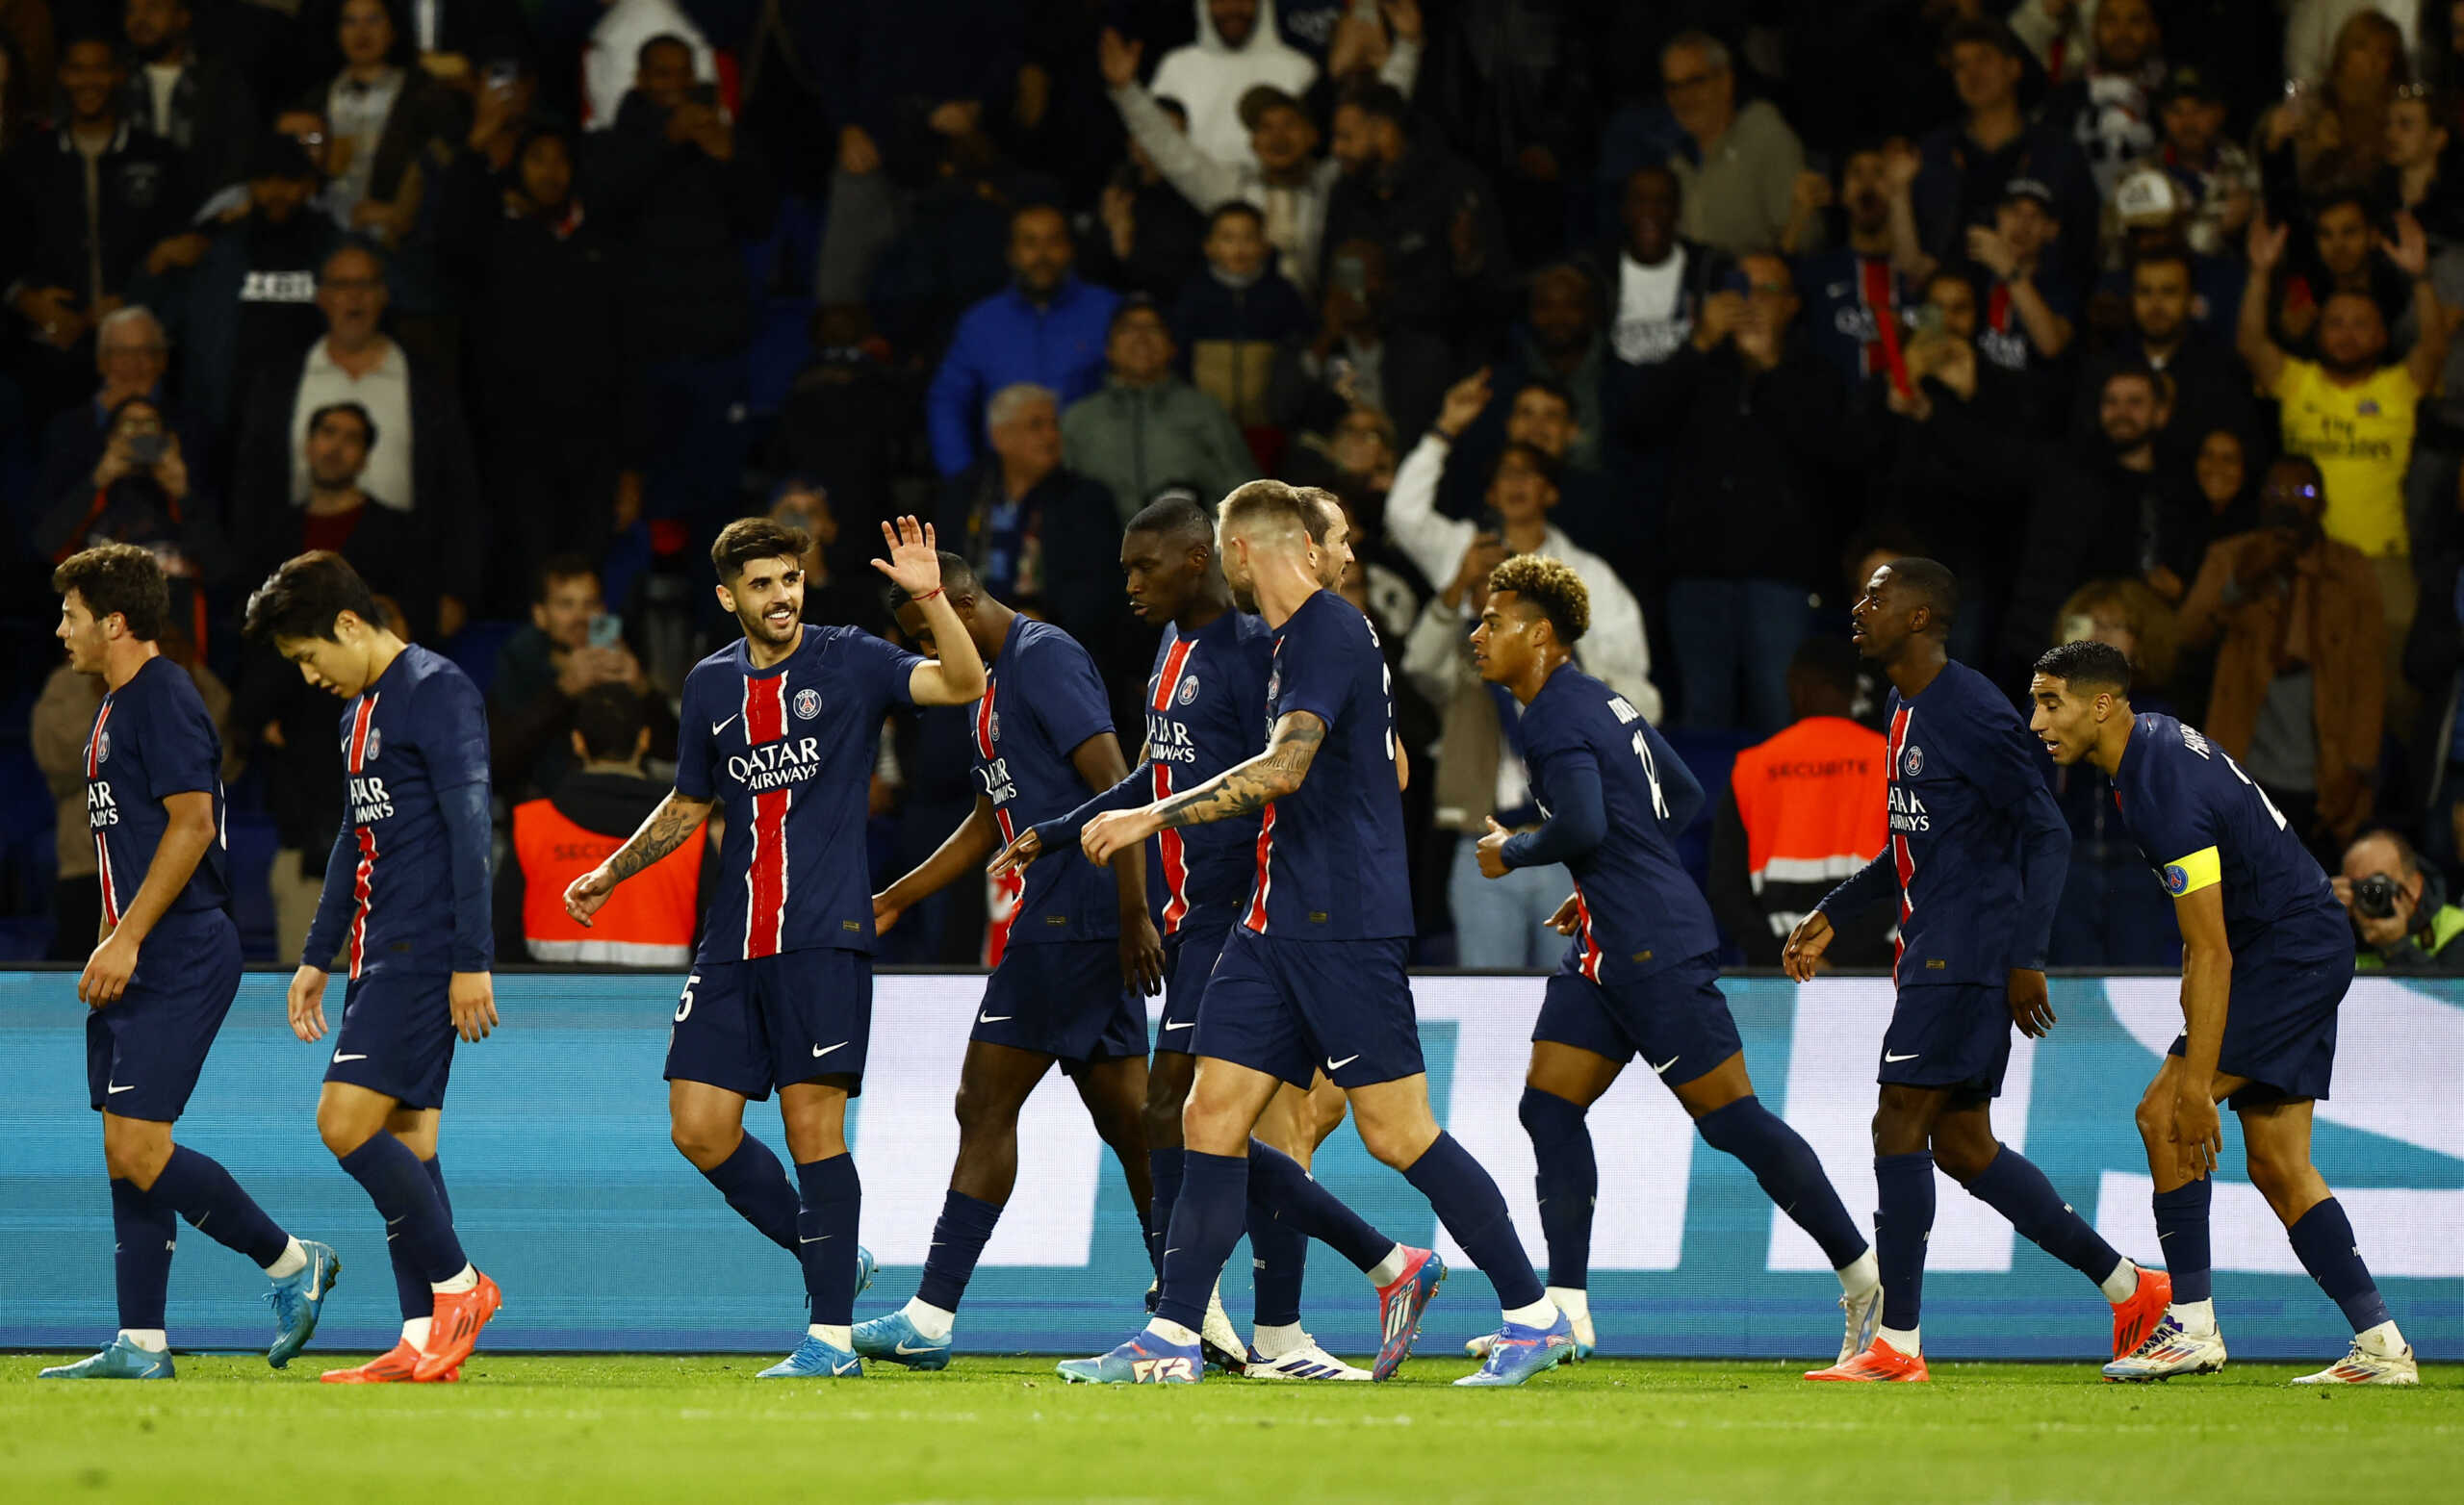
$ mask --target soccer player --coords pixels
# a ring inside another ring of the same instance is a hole
[[[566,910],[586,925],[621,881],[695,838],[713,808],[723,811],[722,880],[715,886],[699,950],[675,1011],[666,1069],[673,1142],[750,1224],[800,1261],[809,1305],[808,1331],[791,1354],[757,1378],[861,1377],[851,1335],[853,1299],[871,1279],[871,1257],[857,1244],[861,1186],[845,1139],[845,1105],[860,1088],[871,1025],[873,918],[865,858],[866,798],[885,711],[893,704],[961,705],[983,693],[984,668],[963,633],[943,634],[950,657],[930,662],[855,627],[804,625],[806,534],[763,517],[730,523],[711,547],[718,601],[741,625],[742,638],[702,661],[686,676],[675,788],[625,845],[567,889]],[[909,518],[882,527],[890,557],[874,567],[920,601],[926,619],[955,627],[930,527]],[[795,1169],[792,1182],[766,1144],[742,1130],[747,1101],[765,1101],[775,1087]]]
[[[2155,1223],[2170,1268],[2171,1305],[2140,1345],[2104,1367],[2107,1378],[2140,1382],[2220,1370],[2227,1359],[2212,1302],[2209,1209],[2222,1135],[2216,1104],[2228,1101],[2242,1123],[2250,1178],[2282,1222],[2300,1263],[2342,1311],[2355,1334],[2342,1361],[2294,1383],[2417,1385],[2417,1365],[2359,1252],[2350,1220],[2310,1160],[2314,1102],[2328,1095],[2339,1009],[2353,971],[2354,937],[2326,875],[2269,799],[2221,748],[2169,715],[2131,712],[2128,660],[2111,646],[2085,641],[2055,648],[2035,664],[2032,727],[2062,765],[2087,760],[2111,778],[2119,813],[2172,897],[2184,943],[2182,1003],[2185,1023],[2136,1111],[2153,1180]]]
[[[340,555],[319,549],[286,560],[247,601],[244,631],[297,665],[306,681],[347,701],[339,727],[346,771],[346,808],[301,962],[288,989],[288,1022],[301,1041],[324,1040],[326,966],[347,941],[348,987],[317,1110],[318,1133],[345,1170],[363,1186],[385,1221],[404,1327],[398,1345],[365,1365],[321,1376],[340,1384],[453,1381],[502,1299],[499,1286],[467,1260],[453,1225],[436,1143],[455,1042],[485,1039],[499,1022],[493,995],[489,873],[490,805],[485,707],[478,690],[449,659],[395,636],[364,580]]]
[[[78,999],[86,1004],[90,1105],[100,1113],[115,1234],[115,1271],[120,1331],[92,1358],[40,1371],[44,1379],[172,1379],[175,1373],[164,1324],[176,1216],[258,1263],[270,1279],[277,1332],[267,1361],[283,1368],[312,1336],[342,1263],[327,1244],[295,1238],[273,1221],[217,1161],[173,1139],[173,1129],[236,994],[242,970],[239,938],[229,915],[218,736],[192,678],[157,648],[170,614],[167,579],[153,553],[116,543],[75,553],[53,573],[52,587],[64,597],[58,635],[75,671],[99,676],[107,689],[86,745],[87,808],[99,868],[103,921],[99,940],[78,981]]]
[[[1167,622],[1148,686],[1146,740],[1140,766],[1118,784],[1062,817],[1026,829],[993,860],[995,876],[1051,855],[1073,863],[1084,824],[1104,811],[1133,809],[1204,782],[1263,751],[1273,635],[1257,616],[1237,608],[1216,559],[1212,520],[1194,499],[1177,497],[1157,502],[1130,520],[1120,558],[1134,613]],[[1165,1235],[1182,1180],[1181,1116],[1195,1071],[1194,1033],[1204,990],[1249,886],[1259,823],[1245,818],[1157,832],[1148,855],[1149,888],[1166,950],[1166,1001],[1149,1075],[1145,1122],[1154,1192],[1150,1244],[1160,1279]],[[1325,1353],[1298,1323],[1307,1241],[1313,1229],[1328,1228],[1360,1268],[1373,1271],[1400,1247],[1344,1212],[1285,1218],[1260,1197],[1272,1181],[1293,1197],[1332,1201],[1306,1174],[1313,1151],[1343,1116],[1314,1113],[1311,1092],[1283,1084],[1252,1140],[1253,1181],[1247,1226],[1255,1267],[1255,1325],[1245,1353],[1234,1338],[1230,1364],[1251,1378],[1365,1382],[1376,1376]],[[1319,579],[1331,589],[1347,561],[1340,510],[1322,513]],[[1218,1363],[1219,1302],[1210,1298],[1200,1344]],[[1399,1279],[1382,1297],[1390,1304],[1403,1294]]]
[[[1514,868],[1565,863],[1577,882],[1556,922],[1575,940],[1546,988],[1519,1114],[1533,1142],[1541,1221],[1550,1258],[1549,1298],[1574,1322],[1577,1359],[1588,1357],[1596,1341],[1587,1310],[1586,1267],[1599,1177],[1585,1114],[1638,1053],[1689,1115],[1706,1142],[1744,1162],[1772,1199],[1819,1244],[1839,1277],[1847,1326],[1838,1360],[1854,1358],[1869,1338],[1882,1302],[1878,1267],[1868,1241],[1838,1197],[1810,1144],[1756,1097],[1730,1010],[1717,985],[1719,938],[1708,905],[1680,860],[1673,842],[1703,805],[1703,791],[1683,762],[1630,702],[1576,666],[1572,654],[1589,625],[1588,589],[1563,562],[1524,554],[1496,566],[1472,645],[1480,676],[1510,691],[1523,707],[1519,732],[1534,796],[1548,818],[1539,829],[1511,834],[1493,819],[1476,848],[1481,873],[1494,880]],[[1489,1339],[1476,1339],[1468,1349],[1485,1355]]]
[[[2112,1356],[2135,1350],[2165,1309],[2170,1287],[2162,1272],[2143,1270],[2111,1248],[2022,1155],[1996,1140],[1989,1113],[2010,1059],[2012,1025],[2040,1037],[2054,1024],[2042,966],[2067,859],[2068,832],[2038,768],[2038,751],[2008,700],[1984,676],[1948,658],[1944,645],[1959,602],[1955,576],[1933,559],[1901,558],[1876,569],[1852,611],[1854,642],[1887,674],[1888,848],[1840,885],[1793,930],[1782,962],[1797,982],[1810,981],[1834,933],[1831,913],[1849,914],[1896,893],[1900,930],[1895,1008],[1881,1047],[1879,1106],[1873,1123],[1878,1205],[1875,1242],[1885,1298],[1875,1336],[1862,1351],[1807,1378],[1830,1381],[1926,1381],[1918,1318],[1925,1253],[1934,1218],[1937,1166],[2035,1243],[2094,1283],[2113,1306]]]
[[[948,1365],[955,1312],[1015,1184],[1018,1111],[1056,1062],[1072,1079],[1100,1136],[1120,1161],[1143,1232],[1151,1194],[1142,1116],[1147,1089],[1144,994],[1160,990],[1165,966],[1161,938],[1147,913],[1143,853],[1132,846],[1106,872],[1079,863],[1040,863],[1027,872],[1004,952],[988,982],[962,1063],[957,1100],[961,1143],[916,1295],[902,1308],[854,1328],[856,1353],[927,1370]],[[885,931],[908,908],[956,880],[979,880],[987,859],[1030,824],[1058,816],[1126,777],[1126,764],[1112,727],[1108,698],[1091,655],[1062,629],[1017,613],[988,595],[964,558],[942,552],[938,579],[948,611],[894,583],[890,597],[901,629],[928,652],[962,637],[988,667],[971,731],[979,789],[974,809],[930,857],[873,897],[875,925]]]
[[[1203,1377],[1196,1334],[1207,1292],[1244,1227],[1250,1179],[1250,1133],[1280,1081],[1302,1086],[1322,1067],[1348,1096],[1364,1144],[1428,1197],[1444,1225],[1490,1278],[1504,1308],[1504,1334],[1480,1370],[1457,1384],[1516,1385],[1558,1363],[1573,1346],[1572,1325],[1545,1297],[1492,1178],[1432,1117],[1405,961],[1411,931],[1388,673],[1373,632],[1361,613],[1321,583],[1310,531],[1319,504],[1280,482],[1260,479],[1234,490],[1220,505],[1218,548],[1237,602],[1253,601],[1276,635],[1267,698],[1272,727],[1266,752],[1195,787],[1134,811],[1107,812],[1087,824],[1080,847],[1100,862],[1160,831],[1256,814],[1260,820],[1254,885],[1207,989],[1195,1033],[1198,1065],[1184,1117],[1184,1182],[1172,1216],[1158,1313],[1146,1329],[1105,1355],[1061,1365],[1065,1378],[1102,1383],[1193,1383]],[[1408,1295],[1390,1306],[1387,1334],[1406,1348],[1444,1268],[1426,1254],[1408,1269],[1373,1272],[1382,1285],[1408,1278]]]

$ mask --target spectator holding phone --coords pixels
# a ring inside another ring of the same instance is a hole
[[[33,542],[40,555],[55,564],[89,547],[115,542],[137,545],[156,553],[170,579],[173,618],[200,650],[205,645],[205,590],[228,576],[230,558],[210,501],[199,496],[177,435],[166,421],[163,406],[154,398],[141,395],[124,398],[111,413],[103,454],[80,491],[60,498],[38,525]]]
[[[623,621],[605,611],[598,571],[586,558],[568,554],[550,557],[539,566],[528,625],[511,635],[500,650],[488,694],[493,776],[497,789],[513,800],[555,792],[577,761],[571,744],[576,703],[586,693],[600,686],[619,686],[640,700],[650,736],[649,756],[674,758],[678,724],[664,698],[652,684],[632,650],[623,640]]]

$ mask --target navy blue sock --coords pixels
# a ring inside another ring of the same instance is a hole
[[[1965,1189],[2008,1219],[2016,1231],[2056,1258],[2099,1285],[2118,1268],[2123,1258],[2063,1199],[2037,1166],[2004,1144],[1983,1173],[1965,1185]]]
[[[432,1173],[402,1139],[382,1130],[338,1162],[363,1186],[386,1222],[389,1237],[400,1246],[418,1277],[433,1286],[458,1274],[469,1263],[456,1237],[438,1184],[442,1169]],[[431,1293],[425,1308],[413,1314],[427,1315],[434,1306]]]
[[[1935,1164],[1930,1151],[1895,1156],[1878,1156],[1874,1161],[1877,1186],[1874,1245],[1884,1291],[1882,1325],[1905,1332],[1918,1328],[1926,1248],[1936,1211]]]
[[[1262,1328],[1298,1324],[1309,1237],[1293,1226],[1270,1217],[1261,1219],[1257,1203],[1250,1199],[1246,1226],[1253,1257],[1253,1321]]]
[[[1379,1232],[1319,1183],[1296,1160],[1253,1137],[1249,1142],[1248,1219],[1253,1229],[1263,1220],[1293,1229],[1302,1237],[1323,1242],[1364,1273],[1376,1266],[1395,1246],[1396,1241]]]
[[[1814,1239],[1835,1271],[1855,1263],[1868,1248],[1868,1241],[1846,1210],[1810,1146],[1789,1126],[1750,1094],[1698,1119],[1695,1126],[1706,1142],[1739,1161],[1752,1171],[1773,1203]]]
[[[2170,1282],[2172,1302],[2186,1304],[2212,1299],[2210,1217],[2213,1179],[2200,1178],[2169,1191],[2155,1192],[2152,1201],[2160,1247]]]
[[[2353,1332],[2357,1335],[2391,1319],[2389,1310],[2360,1255],[2349,1220],[2336,1199],[2331,1196],[2309,1210],[2288,1229],[2291,1244],[2307,1271],[2329,1297],[2339,1305]]]
[[[1569,1289],[1586,1289],[1589,1251],[1598,1186],[1598,1170],[1584,1106],[1527,1085],[1523,1092],[1517,1113],[1532,1143],[1536,1166],[1535,1180],[1542,1231],[1548,1253],[1549,1285]]]
[[[131,1181],[116,1178],[110,1181],[115,1244],[115,1274],[119,1326],[124,1330],[164,1330],[168,1278],[176,1234],[176,1216],[169,1207],[154,1200]]]
[[[860,1176],[852,1155],[843,1152],[824,1160],[798,1163],[796,1170],[801,1198],[796,1219],[798,1258],[803,1268],[812,1324],[843,1326],[851,1323],[859,1269],[858,1239],[861,1194]]]
[[[1182,1148],[1175,1145],[1149,1149],[1148,1153],[1152,1196],[1151,1210],[1143,1220],[1151,1263],[1157,1279],[1161,1279],[1165,1239],[1182,1183]]]
[[[389,1261],[398,1288],[398,1304],[404,1321],[432,1316],[434,1302],[433,1291],[411,1254],[409,1245],[395,1236],[398,1230],[388,1229]],[[440,1158],[432,1157],[423,1163],[449,1223],[452,1215],[449,1198],[445,1186]]]
[[[1156,1316],[1195,1330],[1202,1326],[1209,1299],[1222,1267],[1245,1230],[1249,1166],[1246,1157],[1211,1155],[1184,1150],[1183,1187],[1172,1213]]]
[[[933,1243],[918,1286],[917,1298],[927,1305],[953,1312],[957,1310],[982,1252],[1001,1215],[1002,1207],[952,1190],[945,1194],[944,1208],[935,1227]]]
[[[217,1161],[175,1143],[166,1165],[146,1194],[157,1204],[171,1209],[196,1229],[263,1266],[272,1264],[288,1249],[289,1237]]]
[[[1448,1233],[1491,1281],[1502,1308],[1510,1311],[1542,1301],[1545,1292],[1513,1226],[1502,1193],[1489,1174],[1450,1134],[1442,1132],[1425,1152],[1404,1171],[1405,1178],[1428,1199]]]
[[[727,1203],[765,1237],[792,1253],[796,1251],[799,1207],[798,1195],[776,1154],[759,1138],[746,1132],[729,1157],[701,1173],[722,1193]]]

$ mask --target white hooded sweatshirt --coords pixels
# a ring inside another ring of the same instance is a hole
[[[1249,133],[1239,117],[1239,103],[1249,88],[1269,83],[1297,97],[1317,79],[1318,66],[1309,57],[1284,42],[1278,31],[1273,0],[1260,0],[1250,37],[1238,48],[1225,44],[1217,31],[1206,0],[1192,0],[1197,22],[1197,40],[1165,55],[1147,87],[1154,95],[1178,99],[1188,111],[1190,139],[1201,153],[1221,163],[1241,163],[1250,160]]]

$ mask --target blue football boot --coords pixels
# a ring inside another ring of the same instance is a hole
[[[1194,1384],[1201,1382],[1206,1365],[1199,1344],[1178,1345],[1143,1330],[1104,1356],[1059,1363],[1056,1370],[1070,1383],[1110,1384]]]
[[[70,1365],[40,1369],[38,1378],[67,1380],[169,1380],[175,1378],[174,1365],[168,1351],[158,1353],[142,1349],[123,1333],[94,1356]]]
[[[952,1349],[950,1339],[932,1339],[923,1336],[902,1310],[857,1325],[851,1330],[854,1352],[862,1358],[884,1360],[920,1370],[941,1370],[949,1365]]]
[[[856,1294],[860,1295],[872,1286],[878,1271],[878,1261],[869,1249],[858,1244],[859,1268]]]
[[[1514,1386],[1553,1367],[1572,1356],[1576,1341],[1572,1322],[1560,1312],[1554,1324],[1545,1329],[1508,1322],[1499,1332],[1482,1366],[1473,1374],[1453,1382],[1458,1387]]]
[[[856,1354],[830,1344],[808,1334],[786,1359],[756,1375],[759,1379],[805,1378],[862,1378],[861,1361]]]
[[[320,1242],[300,1240],[308,1263],[298,1271],[275,1281],[264,1298],[272,1307],[277,1322],[277,1335],[266,1357],[270,1367],[283,1368],[302,1350],[316,1330],[324,1303],[343,1266],[335,1250]]]

